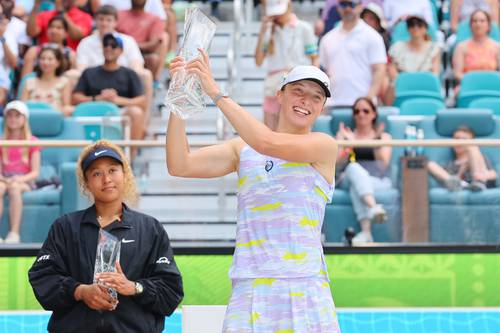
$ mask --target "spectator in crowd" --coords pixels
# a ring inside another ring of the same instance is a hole
[[[31,38],[29,38],[26,32],[26,24],[24,21],[13,15],[15,6],[15,0],[0,0],[0,3],[3,10],[3,13],[9,21],[7,27],[6,34],[14,38],[17,44],[18,48],[18,55],[22,56],[30,45],[32,44]]]
[[[95,17],[96,29],[90,36],[83,38],[77,49],[77,64],[78,72],[71,74],[72,79],[76,82],[82,71],[87,68],[100,66],[104,64],[104,57],[102,43],[103,36],[109,33],[115,33],[118,20],[118,13],[115,7],[108,5],[102,5],[96,12]],[[153,78],[151,72],[144,68],[144,59],[137,43],[133,37],[119,33],[119,35],[123,42],[123,51],[118,60],[119,65],[132,69],[139,75],[143,84],[146,98],[146,105],[145,109],[147,113],[145,120],[145,127],[147,124],[149,112],[153,99]]]
[[[88,14],[92,17],[94,15],[101,4],[101,0],[75,0],[75,4],[79,9]]]
[[[29,191],[35,188],[35,180],[38,176],[40,171],[40,147],[2,147],[0,150],[0,221],[2,216],[3,210],[4,195],[8,194],[9,198],[9,214],[10,230],[5,239],[5,243],[20,243],[20,227],[22,219],[22,212],[23,206],[22,193]],[[4,127],[2,140],[37,140],[37,138],[31,134],[29,123],[29,113],[26,104],[20,101],[12,101],[5,106],[4,117]]]
[[[373,2],[366,5],[361,13],[361,17],[365,23],[374,29],[382,36],[386,50],[387,52],[389,49],[391,40],[391,36],[389,31],[387,28],[387,23],[384,18],[383,9],[376,3]]]
[[[7,29],[9,22],[9,20],[3,12],[3,6],[0,6],[0,77],[0,107],[5,105],[7,101],[9,91],[11,87],[10,73],[12,69],[16,68],[18,60],[17,58],[18,54],[18,46],[14,36],[7,33]]]
[[[48,103],[56,110],[60,111],[66,116],[71,116],[74,110],[71,104],[71,88],[68,80],[63,74],[65,66],[64,64],[65,60],[59,46],[54,44],[45,44],[42,48],[37,59],[37,64],[35,68],[36,77],[31,77],[27,78],[22,91],[22,101],[35,101]]]
[[[37,299],[44,309],[53,311],[47,327],[49,332],[67,332],[69,327],[75,332],[137,332],[162,333],[166,316],[172,314],[183,298],[182,278],[176,264],[168,236],[163,226],[154,218],[130,209],[127,204],[135,204],[138,196],[133,173],[122,149],[107,141],[99,141],[84,148],[77,164],[77,175],[79,188],[94,204],[89,208],[63,215],[54,222],[36,260],[28,272],[29,280]],[[95,274],[96,249],[101,229],[118,238],[121,246],[117,261],[112,265],[117,271]],[[107,288],[112,288],[119,294],[113,299]]]
[[[490,14],[492,22],[498,24],[499,8],[499,4],[498,0],[451,0],[450,13],[450,25],[452,31],[455,32],[460,22],[464,21],[469,20],[472,13],[477,10],[480,9]]]
[[[430,0],[413,0],[409,1],[393,0],[384,0],[383,7],[385,16],[388,21],[389,27],[391,28],[400,21],[404,21],[410,15],[417,15],[421,16],[431,25],[436,26],[438,22],[434,22],[434,18],[432,10]]]
[[[55,0],[55,9],[53,10],[45,11],[40,13],[41,0],[36,0],[28,19],[27,28],[28,35],[34,38],[38,38],[38,43],[43,44],[47,42],[48,38],[47,34],[48,30],[48,24],[51,18],[57,15],[63,16],[68,25],[68,31],[67,46],[75,50],[80,40],[91,32],[92,26],[92,17],[79,9],[74,4],[74,0]]]
[[[164,62],[166,57],[169,38],[165,32],[165,22],[155,15],[147,13],[144,9],[146,0],[132,0],[132,9],[119,12],[117,31],[132,36],[137,42],[145,60],[145,65],[153,74],[156,86],[159,86],[160,77],[164,66]],[[159,10],[165,14],[162,6]]]
[[[391,61],[388,68],[390,84],[387,88],[384,102],[388,105],[392,105],[394,98],[394,83],[399,72],[431,72],[438,76],[441,68],[441,56],[439,44],[432,41],[428,33],[428,25],[424,18],[416,15],[411,15],[406,20],[407,27],[410,35],[410,41],[399,41],[392,45],[389,51]]]
[[[144,11],[150,14],[158,16],[162,21],[168,20],[165,13],[162,9],[163,5],[161,0],[146,0],[145,2]],[[132,0],[123,1],[125,0],[100,0],[101,5],[110,5],[114,7],[119,11],[126,11],[132,9]]]
[[[390,189],[392,185],[389,175],[389,165],[392,153],[392,148],[387,146],[378,148],[344,148],[339,151],[337,169],[339,174],[338,181],[341,186],[349,186],[350,195],[354,210],[362,230],[353,238],[353,244],[359,244],[373,241],[371,230],[371,222],[379,223],[384,222],[387,218],[386,212],[382,205],[376,203],[374,194],[378,191]],[[336,136],[337,140],[392,140],[391,134],[384,132],[383,122],[377,125],[378,113],[372,99],[367,97],[360,97],[355,102],[352,108],[355,127],[351,129],[341,122]]]
[[[177,35],[178,37],[177,28],[177,22],[176,15],[172,7],[173,0],[163,0],[163,4],[164,10],[166,14],[167,19],[166,20],[166,32],[169,37],[169,41],[167,49],[168,50],[166,62],[166,65],[169,65],[170,61],[174,58],[177,50]]]
[[[497,175],[490,162],[481,152],[478,146],[453,146],[454,160],[450,161],[447,165],[440,165],[433,161],[429,161],[427,165],[430,174],[451,191],[458,191],[463,189],[467,189],[473,191],[481,191],[487,188],[495,187]],[[474,139],[475,135],[471,129],[465,126],[461,126],[454,131],[453,136],[454,139],[468,140]]]
[[[24,57],[24,62],[20,77],[23,77],[27,74],[33,72],[38,56],[42,49],[43,45],[50,44],[53,46],[58,46],[63,54],[63,62],[62,73],[76,66],[76,54],[72,49],[65,45],[67,38],[69,28],[66,20],[61,16],[55,16],[50,19],[47,32],[48,42],[42,45],[36,45],[29,48]]]
[[[264,87],[264,101],[263,105],[264,117],[264,123],[274,131],[278,123],[280,109],[280,105],[276,95],[284,74],[292,68],[298,65],[313,65],[318,66],[317,39],[314,35],[313,30],[310,24],[304,21],[298,19],[296,15],[292,13],[292,5],[290,0],[266,0],[265,15],[262,19],[260,30],[255,53],[255,62],[259,67],[267,57],[267,74]]]
[[[327,0],[324,2],[324,6],[320,12],[320,18],[317,19],[314,26],[315,33],[317,36],[321,36],[333,29],[337,22],[341,21],[341,17],[338,10],[338,0]],[[384,0],[361,0],[362,5],[366,6],[370,3],[375,3],[381,7]]]
[[[359,18],[362,8],[360,0],[341,0],[339,4],[339,11],[342,17],[342,23],[324,36],[321,40],[319,48],[320,64],[328,74],[332,83],[333,97],[326,104],[330,106],[351,106],[358,97],[367,96],[375,100],[381,91],[384,78],[386,74],[386,66],[387,58],[383,40],[380,34]]]
[[[500,69],[500,44],[488,36],[491,26],[491,16],[486,12],[482,10],[475,10],[470,17],[470,25],[472,34],[472,38],[458,44],[453,55],[453,71],[456,80],[460,82],[466,72],[475,71],[495,71]],[[459,92],[459,84],[454,91]]]
[[[125,109],[124,114],[130,117],[131,121],[131,139],[136,140],[143,139],[145,132],[144,118],[145,112],[144,108],[146,100],[141,82],[137,74],[131,69],[122,66],[118,63],[118,59],[123,52],[124,42],[118,33],[108,33],[103,38],[104,65],[100,66],[88,68],[83,72],[73,92],[73,103],[76,105],[84,102],[97,101],[105,101],[113,103]],[[135,156],[137,149],[132,149],[132,156]]]

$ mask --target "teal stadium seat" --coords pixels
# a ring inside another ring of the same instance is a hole
[[[376,193],[376,200],[384,205],[388,213],[388,220],[383,224],[377,224],[372,226],[372,230],[374,238],[377,242],[401,242],[401,223],[400,196],[398,188],[399,157],[403,154],[404,148],[394,148],[391,163],[391,177],[394,187],[387,191]],[[323,231],[327,242],[341,242],[346,228],[351,227],[359,231],[359,226],[356,219],[347,187],[341,186],[336,188],[333,196],[332,203],[326,207]],[[328,134],[334,136],[341,121],[347,126],[353,127],[352,111],[348,109],[341,110],[334,110],[331,116],[323,116],[319,117],[314,126],[312,131],[320,131]],[[403,121],[393,120],[389,120],[388,116],[393,114],[393,110],[379,110],[379,121],[385,123],[387,131],[395,138],[404,139],[404,130],[406,123]]]
[[[447,108],[443,102],[435,99],[423,98],[414,98],[407,100],[402,103],[400,109],[400,116],[424,116],[435,115],[438,110]]]
[[[27,105],[30,112],[30,114],[34,112],[38,112],[38,110],[46,110],[57,111],[49,104],[44,102],[34,101],[26,101],[26,105]]]
[[[395,97],[394,106],[400,107],[404,101],[414,98],[424,98],[433,99],[442,102],[444,102],[441,86],[438,77],[430,72],[403,72],[398,75],[395,82]]]
[[[494,98],[496,97],[492,97],[488,98],[481,98],[473,100],[469,105],[470,108],[474,108],[489,109],[493,111],[494,115],[499,116],[500,116],[500,97]]]
[[[53,221],[60,215],[77,209],[80,196],[78,191],[75,171],[76,163],[80,149],[76,148],[43,148],[41,155],[41,174],[39,179],[49,179],[54,176],[59,176],[62,186],[57,188],[51,187],[43,188],[23,194],[23,218],[21,226],[21,238],[23,242],[43,242]],[[30,115],[30,126],[33,134],[41,140],[84,140],[84,128],[73,119],[64,118],[61,113],[49,110],[40,110]],[[0,227],[0,237],[4,238],[8,230],[8,210],[4,210],[4,215]],[[0,117],[0,131],[3,131],[3,119]],[[5,198],[4,207],[8,207],[8,198]]]
[[[451,192],[444,188],[429,176],[429,233],[430,241],[436,243],[485,244],[499,244],[500,238],[500,188],[493,188],[478,192],[465,191]],[[419,125],[424,130],[426,139],[444,139],[451,138],[456,128],[463,125],[467,126],[475,132],[478,139],[500,139],[500,117],[494,116],[491,110],[472,110],[464,109],[450,109],[438,111],[435,117],[426,117]],[[454,158],[450,147],[437,147],[435,148],[426,148],[426,154],[430,160],[435,161],[443,166]],[[500,176],[500,154],[498,154],[498,147],[482,147],[481,151],[488,157],[496,171]]]
[[[75,108],[73,115],[73,117],[97,117],[101,118],[101,124],[84,124],[85,132],[85,138],[94,141],[101,139],[105,139],[118,140],[123,139],[123,133],[121,124],[106,124],[106,117],[120,117],[120,109],[114,104],[109,102],[95,101],[78,104]]]
[[[457,28],[456,39],[455,45],[461,42],[471,38],[472,37],[472,33],[470,29],[469,21],[465,19],[465,21],[460,22]],[[498,24],[494,23],[493,22],[489,35],[493,40],[500,41],[500,36]]]
[[[493,97],[494,98],[500,98],[500,72],[490,71],[476,71],[472,72],[469,72],[464,75],[461,82],[460,91],[457,98],[457,106],[463,108],[468,107],[471,102],[476,99]]]

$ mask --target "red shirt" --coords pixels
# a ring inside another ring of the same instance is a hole
[[[165,23],[158,16],[144,12],[140,13],[134,12],[131,10],[119,11],[117,31],[131,36],[135,39],[137,43],[142,43],[161,36],[165,28]]]
[[[76,7],[72,7],[66,14],[70,18],[72,22],[80,28],[82,32],[84,37],[90,34],[92,29],[93,21],[92,17],[88,14],[82,11]],[[41,30],[38,36],[38,44],[42,45],[48,41],[47,33],[49,22],[53,17],[57,15],[57,10],[50,10],[39,13],[36,18],[37,25],[39,26]],[[75,51],[79,43],[79,40],[73,40],[68,35],[67,41],[67,45]]]
[[[27,149],[23,147],[12,147],[4,148],[0,149],[0,162],[2,165],[2,172],[4,176],[23,175],[31,172],[31,162],[33,153],[41,150],[41,147],[32,146],[28,148],[28,161],[23,161],[23,152]],[[29,139],[32,141],[38,140],[34,135]],[[4,158],[3,153],[6,152],[7,158]]]

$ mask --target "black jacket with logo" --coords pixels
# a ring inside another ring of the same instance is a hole
[[[61,216],[54,222],[34,264],[29,271],[28,275],[36,297],[44,309],[53,311],[48,326],[48,331],[69,333],[78,332],[161,332],[164,327],[165,316],[171,314],[181,302],[183,295],[182,279],[173,257],[173,252],[166,232],[159,222],[152,217],[133,211],[124,205],[123,209],[122,220],[114,222],[103,228],[122,241],[121,245],[120,262],[125,275],[129,280],[140,282],[145,289],[141,294],[134,296],[118,296],[119,303],[115,311],[98,311],[90,309],[85,303],[74,299],[74,291],[79,284],[92,284],[98,237],[100,227],[97,221],[95,206],[86,209]]]

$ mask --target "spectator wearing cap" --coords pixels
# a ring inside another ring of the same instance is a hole
[[[95,67],[104,64],[104,57],[102,43],[102,37],[108,33],[117,33],[116,29],[118,22],[118,12],[115,7],[108,5],[103,5],[97,9],[95,16],[96,30],[89,36],[82,39],[77,49],[77,57],[76,59],[78,71],[72,74],[76,83],[83,70],[90,67]],[[137,43],[133,37],[122,33],[118,33],[123,42],[123,52],[118,59],[118,64],[131,69],[135,71],[141,79],[144,88],[146,99],[146,105],[145,110],[149,110],[152,103],[153,95],[153,79],[151,71],[144,68],[144,59]],[[147,119],[145,121],[147,125]]]
[[[74,0],[59,0],[55,1],[56,8],[53,10],[45,11],[40,13],[41,0],[36,0],[28,19],[27,28],[28,35],[38,39],[39,44],[43,44],[47,42],[48,38],[47,34],[49,22],[51,18],[57,15],[62,15],[68,24],[68,34],[67,45],[75,51],[80,40],[91,32],[92,26],[92,17],[79,9],[74,4]]]
[[[113,103],[123,108],[125,114],[131,118],[131,138],[134,140],[139,140],[143,138],[145,133],[145,107],[146,99],[141,82],[137,74],[131,69],[122,66],[118,63],[118,59],[123,51],[123,41],[118,33],[108,33],[103,38],[102,42],[104,57],[104,64],[100,66],[87,68],[82,74],[78,81],[73,93],[73,104],[79,104],[84,102],[97,101],[105,101]],[[132,149],[134,155],[137,149]]]
[[[378,4],[374,3],[368,3],[364,8],[361,14],[361,18],[370,26],[374,29],[382,36],[386,50],[388,51],[390,44],[390,40],[391,36],[389,31],[387,28],[387,23],[384,16],[382,8]]]
[[[292,12],[292,5],[290,0],[267,0],[265,7],[265,15],[262,19],[259,35],[255,52],[255,63],[260,67],[267,58],[267,74],[264,86],[264,101],[263,105],[264,117],[264,123],[271,129],[275,130],[278,122],[280,108],[276,94],[284,74],[294,67],[300,65],[313,65],[318,66],[317,38],[314,35],[312,27],[309,23],[298,19],[296,15]]]
[[[431,72],[438,76],[441,68],[441,54],[439,44],[432,41],[428,31],[428,24],[422,16],[415,15],[407,16],[406,23],[410,36],[410,41],[399,41],[392,45],[389,51],[390,58],[389,75],[390,84],[385,99],[385,103],[391,106],[394,99],[394,83],[399,72]]]
[[[153,73],[153,77],[155,81],[155,85],[159,86],[160,79],[168,49],[169,37],[165,31],[165,22],[157,16],[146,12],[145,9],[146,0],[131,0],[132,8],[129,10],[120,11],[118,17],[117,31],[132,36],[137,42],[145,60],[145,67]],[[160,11],[164,13],[163,7],[160,7]]]
[[[327,104],[331,106],[351,106],[358,97],[365,96],[375,100],[381,91],[384,78],[386,74],[386,66],[387,58],[383,40],[380,34],[359,18],[362,8],[360,0],[341,0],[339,4],[339,11],[342,17],[342,23],[325,35],[321,40],[319,48],[320,63],[330,77],[332,83],[333,97]]]
[[[418,15],[422,16],[425,20],[429,24],[436,26],[438,24],[434,20],[431,5],[429,0],[413,0],[409,1],[393,0],[384,0],[383,9],[385,16],[388,21],[389,28],[391,29],[394,25],[400,21],[404,21],[410,15]]]
[[[322,112],[326,99],[330,94],[330,84],[328,76],[318,68],[310,65],[293,67],[278,87],[277,99],[281,107],[277,130],[273,131],[256,119],[228,96],[222,94],[210,70],[207,53],[203,51],[201,58],[185,63],[182,57],[176,57],[170,66],[173,75],[181,70],[199,74],[203,90],[216,104],[240,136],[219,144],[193,151],[189,151],[184,122],[174,114],[170,114],[166,143],[167,165],[169,173],[174,176],[204,178],[220,177],[237,171],[239,178],[236,248],[229,275],[232,280],[232,292],[226,312],[222,332],[340,332],[328,280],[321,242],[321,230],[326,204],[331,201],[337,148],[336,140],[325,133],[311,132],[311,127]]]
[[[22,219],[22,211],[23,207],[22,194],[35,188],[35,180],[38,176],[40,171],[40,147],[0,147],[0,222],[2,218],[4,197],[7,194],[9,198],[9,216],[10,230],[5,240],[6,243],[20,243],[20,227]],[[31,134],[29,123],[29,112],[26,104],[21,101],[12,101],[6,105],[4,113],[4,124],[2,140],[24,140],[35,141],[38,139]],[[0,237],[0,243],[4,241]]]
[[[4,105],[7,101],[7,96],[11,87],[10,72],[17,67],[18,60],[18,45],[13,35],[8,33],[8,27],[10,20],[7,15],[3,11],[3,6],[0,6],[0,107]]]

